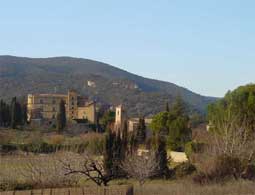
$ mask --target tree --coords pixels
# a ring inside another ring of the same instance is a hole
[[[142,186],[145,183],[146,179],[147,179],[153,176],[157,175],[158,171],[158,162],[154,152],[152,152],[145,156],[140,156],[136,154],[129,155],[121,164],[121,168],[126,172],[129,177],[133,178],[138,180],[140,185]]]
[[[125,119],[122,131],[122,136],[121,151],[121,157],[122,161],[124,159],[126,154],[127,154],[128,150],[128,124],[126,120]]]
[[[254,84],[250,84],[248,85],[239,87],[233,91],[229,91],[225,96],[225,97],[214,103],[208,106],[208,120],[212,125],[216,122],[215,121],[219,120],[225,112],[225,111],[229,110],[232,114],[238,116],[237,121],[240,125],[246,120],[247,124],[251,130],[255,132],[255,86]]]
[[[166,144],[165,137],[161,136],[157,136],[156,141],[156,158],[158,162],[159,167],[159,171],[158,172],[160,176],[168,176],[169,169],[168,168],[168,160],[166,148]]]
[[[64,127],[65,129],[66,123],[66,114],[65,107],[65,103],[62,99],[59,106],[59,112],[57,116],[57,129],[59,132],[63,131]]]
[[[189,127],[189,118],[185,110],[185,105],[183,101],[182,101],[180,97],[177,97],[176,101],[174,104],[173,109],[169,112],[162,112],[154,116],[151,125],[151,127],[155,135],[158,135],[163,136],[167,138],[167,144],[170,149],[180,151],[184,151],[185,144],[191,140],[191,130]]]
[[[173,106],[173,112],[175,116],[180,116],[185,115],[186,109],[185,103],[184,102],[181,97],[182,96],[177,96],[175,102]]]
[[[12,97],[11,106],[11,128],[15,129],[17,125],[17,104],[16,97],[14,97],[13,99]]]
[[[145,119],[143,118],[139,118],[139,121],[138,126],[136,131],[136,135],[138,143],[140,144],[144,143],[146,136],[146,130]]]
[[[166,106],[166,110],[164,111],[169,112],[170,111],[169,107],[169,103],[167,101]]]
[[[101,118],[99,123],[100,123],[104,131],[107,129],[110,129],[111,125],[114,123],[115,119],[115,112],[113,111],[109,111],[111,110],[107,111],[103,114],[102,118]]]
[[[113,147],[115,136],[115,134],[114,134],[109,130],[106,135],[105,141],[104,156],[104,168],[107,174],[109,175],[113,175],[112,171],[113,165]]]
[[[90,155],[86,153],[85,152],[82,156],[78,154],[76,154],[76,158],[73,154],[70,159],[61,160],[61,162],[65,171],[65,175],[71,175],[75,174],[84,175],[88,181],[89,180],[90,180],[97,184],[99,186],[103,186],[101,185],[107,186],[109,182],[113,179],[114,179],[113,175],[108,173],[105,169],[102,160],[94,158]],[[81,161],[79,162],[77,166],[77,161]]]
[[[169,132],[167,140],[168,142],[168,146],[171,150],[180,151],[184,151],[185,147],[185,144],[190,141],[191,141],[192,137],[192,132],[188,125],[189,124],[189,120],[187,116],[179,116],[174,120],[170,122],[169,123]]]

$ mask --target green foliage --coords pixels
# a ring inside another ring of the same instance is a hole
[[[188,158],[194,153],[199,153],[203,152],[203,151],[205,147],[205,145],[206,144],[197,142],[191,141],[185,144],[185,152]]]
[[[159,168],[159,175],[162,176],[166,176],[164,177],[168,176],[169,171],[168,166],[168,160],[166,148],[166,142],[164,137],[158,135],[156,138],[156,159],[158,160]]]
[[[57,116],[57,130],[60,132],[62,132],[64,129],[66,125],[66,116],[65,103],[62,99],[59,106],[59,112]]]
[[[175,177],[178,178],[182,178],[189,175],[194,174],[192,173],[196,172],[196,167],[192,164],[189,162],[184,162],[178,165],[174,168]]]
[[[153,121],[152,119],[151,127],[153,130],[154,134],[158,135],[156,134],[162,135],[167,137],[167,143],[168,147],[172,150],[180,151],[184,151],[185,144],[189,141],[191,140],[191,130],[189,127],[189,118],[186,114],[185,108],[185,104],[183,102],[180,98],[177,98],[172,110],[169,112],[162,112],[154,116]]]
[[[0,126],[5,127],[9,126],[10,124],[11,118],[10,109],[10,105],[6,103],[2,100],[0,100]]]
[[[109,128],[111,124],[115,121],[115,113],[116,112],[109,110],[105,112],[100,120],[100,124],[101,126],[104,131]]]
[[[213,128],[213,124],[220,122],[222,118],[230,113],[231,113],[236,116],[236,119],[237,123],[242,124],[244,121],[248,123],[248,126],[254,133],[255,129],[255,85],[253,84],[248,84],[250,85],[242,86],[231,92],[230,91],[226,94],[224,98],[215,103],[208,106],[208,119],[212,125],[211,131],[221,131],[216,129]]]
[[[145,119],[143,118],[139,118],[139,121],[138,126],[136,130],[136,137],[139,144],[143,144],[146,138],[146,130]]]

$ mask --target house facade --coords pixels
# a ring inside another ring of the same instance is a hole
[[[96,103],[93,101],[88,101],[88,99],[79,95],[75,90],[69,90],[67,94],[28,94],[27,105],[28,120],[30,121],[35,119],[37,120],[39,119],[52,120],[52,121],[56,119],[59,112],[59,106],[62,99],[65,103],[66,113],[67,120],[86,119],[92,123],[96,123]]]

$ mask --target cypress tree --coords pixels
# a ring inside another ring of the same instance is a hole
[[[145,119],[143,118],[141,118],[140,117],[138,126],[137,131],[137,135],[136,135],[138,143],[140,144],[144,143],[146,136],[146,130]]]
[[[63,131],[64,127],[65,129],[66,123],[66,114],[65,107],[65,103],[62,99],[59,106],[59,112],[57,116],[57,129],[59,132]]]
[[[20,103],[16,101],[16,124],[19,125],[23,125],[23,114],[22,111],[23,113],[22,108]]]
[[[138,142],[137,143],[136,133],[134,132],[132,132],[129,138],[129,143],[130,147],[129,152],[131,154],[133,154],[137,148]]]
[[[28,121],[27,116],[27,105],[25,104],[23,104],[22,109],[22,122],[23,124],[27,124],[27,119]]]
[[[111,130],[108,130],[105,139],[104,156],[104,168],[106,172],[109,176],[113,174],[112,172],[113,164],[113,146],[114,142],[115,134],[112,133]]]
[[[169,112],[170,111],[169,107],[169,103],[167,101],[166,106],[166,112]]]
[[[3,111],[4,107],[4,103],[3,100],[0,100],[0,126],[3,126],[4,116],[3,117],[4,112],[3,114],[4,109]]]
[[[11,123],[10,121],[11,128],[16,129],[17,123],[17,104],[16,97],[14,97],[13,99],[12,97],[11,108]]]
[[[121,158],[123,161],[127,152],[128,144],[128,125],[126,119],[123,126],[122,134],[122,138],[121,149]]]
[[[166,147],[166,142],[164,137],[158,135],[156,138],[156,156],[158,161],[159,167],[159,175],[162,176],[167,176],[168,174],[168,161]]]

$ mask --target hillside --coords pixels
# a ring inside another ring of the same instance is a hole
[[[44,58],[25,58],[9,56],[0,56],[0,98],[6,99],[15,96],[25,96],[29,93],[52,93],[56,91],[59,93],[66,93],[68,89],[76,89],[82,94],[98,100],[98,101],[115,105],[122,103],[127,105],[129,114],[134,115],[143,114],[147,115],[156,113],[163,109],[167,100],[171,104],[177,95],[181,95],[192,111],[193,110],[204,112],[208,104],[215,100],[215,98],[209,97],[205,97],[178,86],[172,83],[145,78],[122,70],[107,64],[91,60],[67,57]],[[90,86],[88,85],[88,81],[91,81]]]

